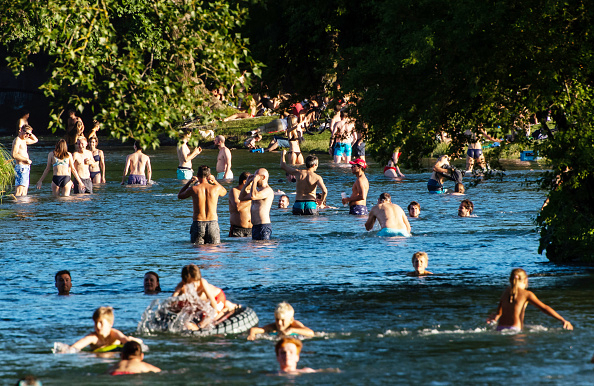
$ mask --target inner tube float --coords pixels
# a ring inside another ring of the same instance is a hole
[[[211,326],[198,331],[192,331],[192,335],[203,336],[234,334],[238,334],[249,331],[253,327],[258,325],[259,320],[257,315],[252,308],[239,306],[236,310],[224,316],[218,320]]]

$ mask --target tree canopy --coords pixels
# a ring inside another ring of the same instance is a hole
[[[248,76],[259,71],[258,65],[251,58],[246,40],[236,33],[247,18],[247,9],[237,2],[232,5],[225,1],[165,0],[48,0],[43,2],[26,0],[0,0],[0,37],[8,52],[7,63],[16,75],[26,67],[48,63],[49,79],[40,87],[49,99],[52,110],[50,127],[55,131],[61,124],[62,113],[70,106],[81,112],[89,108],[94,117],[110,129],[112,136],[123,139],[133,138],[145,145],[159,146],[158,135],[163,133],[174,134],[176,125],[191,117],[207,121],[212,117],[206,85],[228,87],[235,83],[245,69]]]

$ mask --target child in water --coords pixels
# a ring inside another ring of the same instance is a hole
[[[262,334],[268,332],[276,332],[280,335],[287,335],[296,334],[308,337],[313,337],[315,333],[300,322],[294,319],[294,309],[289,303],[283,302],[278,304],[275,313],[275,322],[267,325],[262,328],[258,327],[251,327],[247,340],[255,340],[257,334]]]
[[[275,346],[275,351],[278,362],[280,366],[280,373],[292,374],[307,373],[314,373],[316,370],[309,368],[296,369],[299,361],[301,352],[303,345],[301,341],[292,337],[284,337],[279,340]]]
[[[77,352],[90,345],[93,350],[104,348],[108,346],[124,344],[130,341],[135,341],[142,344],[142,340],[129,336],[124,335],[121,331],[112,328],[114,321],[113,307],[100,307],[93,313],[94,326],[94,332],[90,333],[76,342],[71,346],[66,345],[60,349],[60,352]]]
[[[528,278],[526,272],[522,269],[519,268],[512,270],[510,277],[510,286],[503,292],[496,315],[491,315],[487,322],[490,323],[498,322],[497,331],[507,330],[522,331],[524,324],[524,315],[527,304],[531,303],[540,309],[545,313],[561,321],[564,329],[573,330],[573,326],[550,307],[540,301],[533,292],[526,290],[528,283]]]
[[[123,345],[123,348],[121,354],[121,361],[116,365],[113,368],[110,372],[111,375],[123,375],[153,372],[160,372],[161,369],[143,361],[144,357],[141,346],[138,342],[130,341]]]
[[[428,257],[427,253],[423,252],[415,252],[412,257],[412,263],[415,271],[408,274],[408,276],[423,276],[432,274],[432,272],[426,271],[428,264]]]
[[[181,276],[182,280],[177,286],[173,296],[178,296],[193,290],[200,299],[210,301],[211,305],[217,312],[214,320],[221,318],[224,314],[237,308],[236,304],[232,303],[227,300],[223,290],[208,283],[201,275],[200,269],[194,263],[183,267]],[[205,317],[198,326],[193,323],[188,323],[187,328],[194,330],[203,328],[212,321]]]

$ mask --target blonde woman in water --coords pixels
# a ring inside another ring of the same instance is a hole
[[[528,283],[528,278],[526,272],[522,269],[519,268],[512,270],[510,277],[510,286],[504,291],[496,314],[489,317],[488,323],[498,322],[497,331],[507,330],[518,331],[522,331],[524,324],[524,317],[526,306],[530,303],[539,308],[540,310],[562,322],[564,329],[573,330],[573,327],[570,322],[566,320],[550,307],[539,300],[533,292],[526,290]]]

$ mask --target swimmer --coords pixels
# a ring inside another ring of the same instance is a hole
[[[173,295],[175,297],[193,290],[202,300],[210,301],[211,306],[215,309],[217,313],[214,320],[221,318],[224,314],[237,308],[237,305],[226,300],[226,296],[223,290],[208,283],[201,275],[200,269],[194,263],[183,267],[181,275],[182,280],[177,286]],[[206,327],[212,320],[206,318],[197,325],[191,322],[186,323],[186,327],[191,330],[197,330]]]
[[[368,214],[368,210],[366,204],[366,199],[369,188],[369,183],[367,178],[365,175],[365,170],[367,167],[366,161],[357,158],[355,161],[348,161],[351,165],[351,172],[355,175],[357,179],[353,185],[351,196],[342,198],[342,204],[349,204],[349,214],[362,216]]]
[[[144,293],[147,294],[156,294],[162,291],[160,285],[159,277],[157,273],[152,271],[148,271],[144,276],[143,287],[144,285]]]
[[[322,193],[322,198],[319,204],[325,206],[327,190],[322,177],[316,173],[319,163],[318,157],[314,155],[309,155],[305,160],[306,170],[301,170],[288,166],[285,162],[285,157],[286,153],[283,149],[281,157],[280,167],[291,175],[296,177],[296,198],[292,212],[295,215],[318,215],[318,203],[316,200],[316,189],[319,187]]]
[[[285,194],[284,194],[280,196],[278,202],[278,208],[282,209],[286,209],[289,207],[290,203],[289,197]]]
[[[415,201],[413,201],[408,205],[407,209],[410,217],[413,218],[418,218],[420,214],[421,207],[419,203]]]
[[[412,257],[412,263],[415,270],[414,272],[408,273],[408,276],[423,276],[432,274],[432,272],[426,271],[428,264],[428,257],[427,253],[423,252],[415,252]]]
[[[454,192],[449,194],[453,195],[464,195],[465,193],[465,189],[463,183],[457,183],[456,182]]]
[[[275,322],[267,325],[261,328],[259,327],[252,327],[247,338],[249,340],[255,340],[257,335],[269,332],[276,332],[280,335],[287,335],[296,334],[308,337],[314,337],[314,332],[298,321],[294,319],[294,309],[288,302],[283,302],[278,304],[275,311]]]
[[[572,324],[566,320],[550,307],[540,301],[533,292],[526,290],[528,286],[528,278],[526,272],[520,268],[512,270],[510,277],[510,286],[506,289],[501,297],[497,312],[496,314],[491,315],[487,321],[488,324],[498,322],[497,331],[507,330],[520,331],[524,328],[524,317],[527,304],[530,303],[537,307],[546,314],[551,316],[563,323],[563,328],[569,330],[573,330]]]
[[[278,362],[280,366],[280,373],[292,374],[307,373],[314,373],[316,370],[308,368],[297,369],[297,365],[300,359],[300,354],[303,344],[300,340],[292,337],[284,337],[279,340],[275,346],[275,351]]]
[[[127,184],[132,185],[146,185],[151,183],[152,172],[150,159],[147,155],[143,154],[139,141],[135,141],[133,145],[135,152],[127,156],[125,167],[121,183],[121,185],[124,185],[126,176],[130,169],[130,174],[128,178]],[[148,174],[145,177],[145,168]]]
[[[378,236],[391,237],[399,236],[410,237],[411,227],[407,217],[401,207],[395,204],[391,203],[391,197],[389,193],[382,193],[379,197],[378,204],[373,207],[369,213],[368,219],[365,224],[366,231],[371,231],[377,219],[382,228],[377,234]]]
[[[94,325],[94,332],[90,333],[76,342],[70,347],[66,345],[62,350],[68,352],[73,351],[77,352],[90,345],[93,350],[113,345],[124,344],[130,341],[135,341],[142,344],[142,340],[129,336],[124,335],[121,331],[112,328],[114,321],[113,307],[101,307],[96,309],[93,315]]]
[[[466,199],[461,202],[461,203],[458,210],[458,216],[461,217],[469,217],[472,215],[474,207],[474,206],[471,200]]]
[[[67,270],[60,270],[55,275],[55,286],[58,290],[58,295],[69,295],[72,287],[71,276],[70,272]]]
[[[142,347],[138,342],[130,341],[124,344],[121,354],[121,361],[110,370],[110,375],[124,375],[153,372],[160,372],[161,369],[143,361],[144,357],[144,353],[142,351]]]

